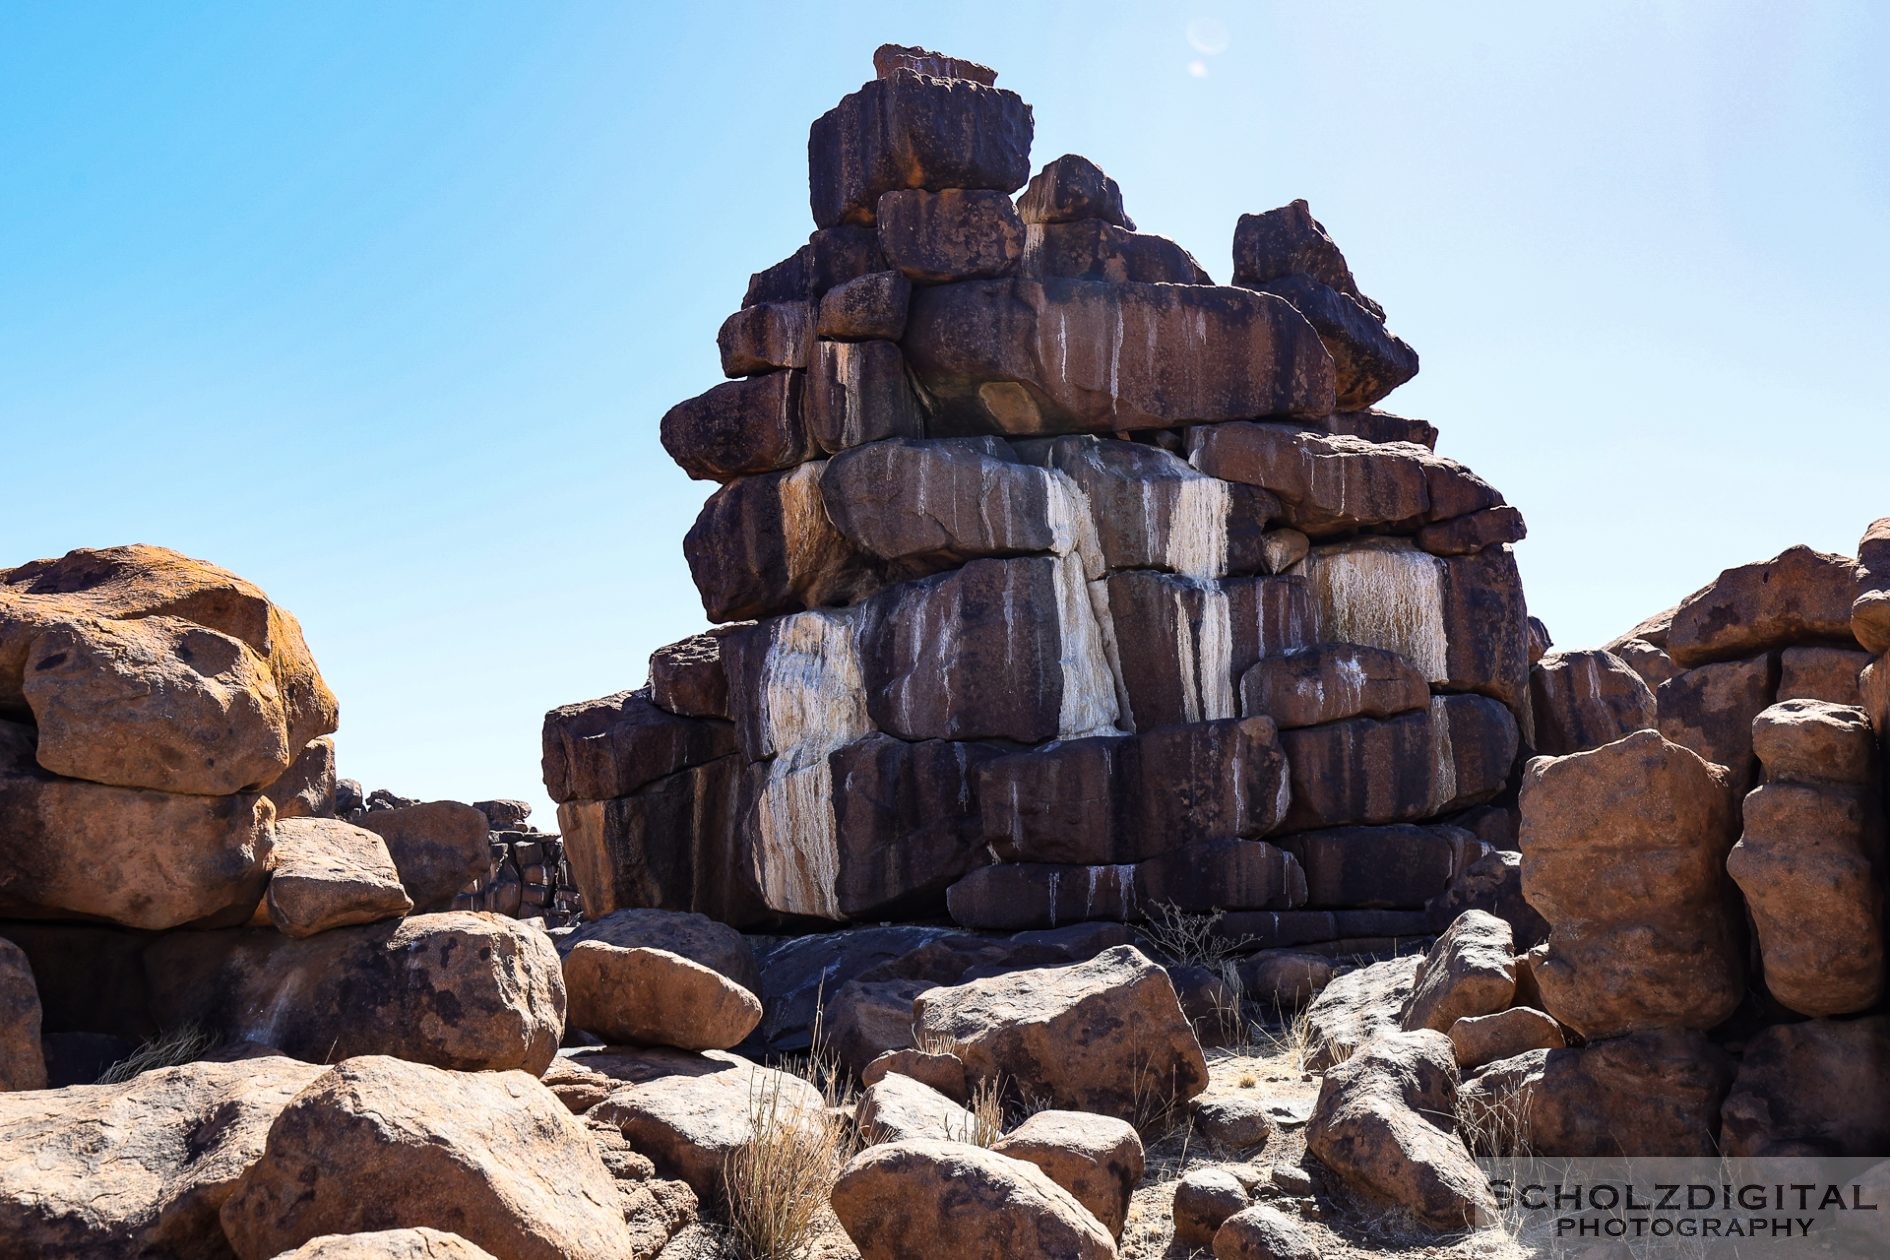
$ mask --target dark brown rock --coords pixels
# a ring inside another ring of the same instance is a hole
[[[1527,537],[1526,526],[1519,510],[1509,505],[1499,505],[1426,525],[1415,535],[1419,546],[1432,554],[1449,556],[1473,554],[1489,547],[1518,542]]]
[[[1176,1184],[1172,1205],[1175,1239],[1184,1245],[1203,1246],[1210,1244],[1225,1221],[1248,1207],[1251,1201],[1249,1190],[1231,1169],[1220,1167],[1197,1167],[1184,1173]]]
[[[1321,1253],[1319,1245],[1303,1223],[1277,1207],[1261,1204],[1243,1210],[1224,1222],[1213,1238],[1215,1260],[1319,1260]]]
[[[1711,585],[1687,599],[1676,609],[1666,649],[1677,663],[1687,668],[1751,655],[1773,648],[1811,642],[1851,646],[1851,606],[1857,590],[1857,563],[1849,558],[1824,554],[1801,546],[1790,548],[1771,560],[1727,569]]]
[[[839,910],[850,919],[869,920],[942,914],[947,886],[986,861],[979,806],[983,767],[1002,751],[989,745],[934,740],[907,742],[876,733],[829,754],[838,866],[833,889]]]
[[[886,192],[879,200],[875,217],[881,250],[891,264],[915,283],[932,284],[1009,274],[1022,254],[1024,227],[1006,193],[990,190],[949,188],[935,193],[913,188]]]
[[[1508,923],[1479,909],[1466,911],[1441,935],[1421,961],[1414,976],[1414,988],[1402,1011],[1405,1030],[1427,1028],[1447,1034],[1460,1019],[1494,1014],[1508,1008],[1515,995],[1515,943]]]
[[[1032,110],[1014,93],[966,79],[939,79],[899,68],[849,95],[813,123],[809,137],[810,197],[815,223],[824,228],[844,223],[871,224],[881,195],[896,189],[991,189],[1007,194],[1023,186],[1030,174],[1028,155],[1033,126]]]
[[[803,417],[811,442],[830,455],[889,437],[919,437],[926,431],[923,412],[907,371],[905,359],[897,344],[888,340],[834,341],[816,341],[803,392]]]
[[[1066,154],[1050,162],[1031,179],[1017,202],[1018,213],[1025,224],[1069,223],[1084,220],[1100,220],[1131,231],[1135,230],[1135,223],[1125,214],[1119,185],[1089,159],[1073,154]]]
[[[1277,843],[1297,860],[1305,873],[1308,906],[1340,908],[1418,908],[1443,892],[1478,850],[1474,838],[1459,828],[1441,825],[1417,826],[1409,824],[1373,827],[1355,826],[1302,832],[1280,838]]]
[[[1092,524],[1105,569],[1158,569],[1198,578],[1278,572],[1288,564],[1268,550],[1265,528],[1280,506],[1267,490],[1203,476],[1175,454],[1140,443],[1077,436],[1015,444],[1019,455],[1057,470],[1075,486],[1077,515]]]
[[[952,920],[964,928],[1010,931],[1100,920],[1124,922],[1137,910],[1134,865],[1088,866],[1041,863],[1005,863],[977,868],[947,889],[947,907]]]
[[[554,709],[546,715],[543,733],[543,778],[553,801],[598,800],[626,796],[664,777],[735,751],[734,729],[726,723],[707,719],[684,718],[656,707],[643,692],[621,692],[611,696]]]
[[[913,440],[896,438],[873,443],[829,460],[819,482],[827,516],[849,544],[886,563],[900,576],[913,577],[941,571],[980,557],[1004,557],[1069,550],[1074,542],[1066,493],[1051,472],[1018,462],[1002,439]]]
[[[934,52],[921,47],[885,44],[874,50],[873,61],[876,79],[890,79],[902,70],[937,78],[960,78],[988,86],[995,84],[997,71],[979,63]]]
[[[1651,731],[1640,731],[1596,750],[1529,762],[1521,789],[1524,893],[1551,926],[1548,958],[1533,971],[1548,1013],[1586,1038],[1598,1038],[1652,1026],[1710,1029],[1735,1011],[1743,992],[1741,933],[1723,863],[1737,830],[1736,800],[1725,771]]]
[[[898,270],[885,270],[860,276],[831,288],[819,302],[816,333],[822,338],[850,341],[884,340],[896,342],[904,333],[910,297],[910,281]]]
[[[998,1153],[1033,1164],[1080,1202],[1111,1233],[1120,1238],[1132,1194],[1145,1169],[1145,1155],[1141,1139],[1129,1122],[1115,1118],[1071,1111],[1047,1110],[1035,1112],[991,1147]]]
[[[1261,214],[1243,214],[1237,222],[1233,250],[1235,284],[1258,286],[1293,274],[1303,275],[1367,304],[1370,313],[1382,319],[1382,311],[1360,292],[1344,257],[1322,224],[1311,217],[1308,203],[1302,199]]]
[[[1280,520],[1315,537],[1348,533],[1367,526],[1413,525],[1425,519],[1432,509],[1424,465],[1433,458],[1427,450],[1404,443],[1375,443],[1356,437],[1318,433],[1287,424],[1232,423],[1190,429],[1191,462],[1204,473],[1227,480],[1263,487],[1279,497],[1283,506]]]
[[[834,287],[867,274],[885,270],[888,264],[879,252],[876,232],[869,226],[845,225],[816,230],[796,253],[750,278],[743,306],[772,301],[819,301]]]
[[[42,1009],[37,986],[28,958],[21,948],[9,940],[0,937],[0,1092],[46,1089],[48,1081],[46,1058],[41,1043]]]
[[[1187,249],[1165,236],[1130,231],[1095,218],[1074,222],[1024,225],[1022,253],[1015,273],[1027,279],[1068,279],[1131,283],[1212,284],[1211,279]]]
[[[1166,905],[1193,914],[1273,908],[1290,908],[1305,904],[1305,879],[1295,860],[1276,846],[1258,840],[1215,840],[1187,844],[1138,863],[1134,869],[1135,904],[1141,906]]]
[[[1463,1085],[1459,1105],[1481,1153],[1513,1154],[1519,1149],[1536,1158],[1618,1158],[1715,1156],[1721,1105],[1733,1075],[1731,1059],[1698,1031],[1666,1027],[1648,1029],[1578,1047],[1536,1050],[1495,1062]]]
[[[684,539],[684,552],[707,617],[718,622],[773,616],[825,605],[850,603],[879,588],[885,579],[880,567],[848,542],[829,520],[819,489],[825,462],[814,461],[784,472],[737,478],[711,495]]]
[[[1350,435],[1378,443],[1407,442],[1435,451],[1438,435],[1436,426],[1427,421],[1399,415],[1375,408],[1363,410],[1339,411],[1313,422],[1313,426],[1330,433]]]
[[[457,894],[489,868],[488,821],[479,810],[460,802],[437,801],[390,809],[372,810],[360,816],[360,825],[382,838],[416,911],[426,913],[447,908]]]
[[[1200,579],[1145,570],[1111,573],[1104,584],[1124,707],[1122,725],[1134,730],[1233,717],[1237,714],[1236,685],[1241,676],[1263,657],[1314,642],[1319,631],[1307,582],[1297,576]]]
[[[1820,1020],[1769,1027],[1748,1042],[1722,1112],[1720,1146],[1725,1155],[1735,1158],[1807,1156],[1853,1157],[1876,1156],[1890,1147],[1890,1018],[1880,1014],[1852,1021]]]
[[[1121,284],[1071,280],[988,280],[930,287],[915,293],[904,345],[913,369],[934,403],[934,418],[949,430],[1017,435],[1115,431],[1276,415],[1323,415],[1331,410],[1331,361],[1312,330],[1283,299],[1221,286]]]
[[[1302,648],[1263,657],[1241,676],[1241,712],[1247,716],[1266,715],[1283,729],[1312,726],[1358,716],[1385,718],[1429,706],[1430,694],[1425,678],[1404,659],[1384,649],[1339,643]]]
[[[1599,747],[1637,730],[1656,726],[1656,698],[1642,677],[1620,658],[1604,650],[1549,652],[1531,670],[1531,709],[1535,724],[1535,749],[1552,757]]]
[[[1544,1012],[1525,1006],[1513,1006],[1508,1009],[1488,1014],[1459,1017],[1448,1029],[1456,1059],[1461,1069],[1468,1071],[1492,1062],[1536,1050],[1560,1048],[1566,1043],[1560,1025]]]
[[[1143,860],[1176,845],[1217,837],[1265,835],[1279,820],[1285,766],[1271,724],[1265,718],[1198,723],[1158,729],[1145,735],[1071,740],[990,760],[979,770],[977,795],[983,814],[983,835],[1004,860],[1106,865]]]
[[[678,716],[729,719],[727,678],[722,665],[720,641],[724,631],[718,629],[695,635],[655,650],[649,660],[650,699],[658,707]]]
[[[1778,659],[1773,653],[1741,660],[1721,662],[1692,668],[1656,689],[1657,726],[1662,736],[1697,753],[1701,758],[1729,769],[1734,790],[1742,793],[1751,783],[1757,768],[1752,752],[1752,724],[1757,715],[1773,703],[1778,679]]]
[[[1369,408],[1418,373],[1418,353],[1384,326],[1382,314],[1376,315],[1360,301],[1304,275],[1292,275],[1266,282],[1263,290],[1286,299],[1309,321],[1334,360],[1338,407],[1350,410]]]
[[[335,747],[332,737],[324,736],[308,743],[287,770],[260,790],[275,807],[277,820],[333,816],[336,811],[335,796],[336,788]]]
[[[1420,956],[1408,955],[1372,963],[1332,979],[1307,1008],[1307,1070],[1318,1071],[1349,1058],[1361,1045],[1380,1033],[1401,1031],[1403,1007],[1412,991]]]
[[[724,383],[671,408],[661,420],[661,441],[673,460],[693,479],[726,482],[738,476],[789,468],[813,457],[819,452],[802,419],[802,372],[777,371]]]
[[[1292,800],[1283,830],[1404,822],[1426,818],[1478,803],[1500,791],[1515,760],[1518,734],[1509,710],[1483,696],[1436,696],[1428,708],[1385,720],[1358,718],[1281,733],[1290,771]]]
[[[777,369],[800,369],[808,367],[810,345],[814,336],[814,316],[812,304],[804,301],[762,303],[745,307],[729,317],[720,328],[717,339],[724,375],[733,378],[755,375]]]

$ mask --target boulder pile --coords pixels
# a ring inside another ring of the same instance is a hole
[[[586,907],[695,910],[754,931],[947,917],[962,927],[1011,931],[1143,918],[1154,905],[1227,913],[1223,930],[1264,947],[1319,943],[1343,953],[1434,930],[1429,906],[1515,833],[1500,807],[1527,720],[1531,638],[1511,546],[1524,525],[1498,491],[1435,449],[1434,427],[1374,408],[1418,366],[1304,201],[1239,219],[1230,284],[1218,284],[1174,241],[1136,229],[1115,182],[1084,157],[1065,154],[1031,174],[1032,109],[985,69],[932,56],[882,59],[879,75],[814,123],[807,150],[815,231],[793,256],[756,274],[718,338],[726,381],[672,408],[660,423],[664,448],[690,476],[716,484],[683,545],[712,628],[654,653],[645,687],[554,710],[544,724],[544,773]]]

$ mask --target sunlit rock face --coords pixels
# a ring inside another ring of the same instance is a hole
[[[1374,408],[1417,364],[1303,202],[1240,220],[1233,285],[1216,285],[1182,245],[1136,227],[1117,184],[1083,157],[1064,156],[1027,181],[1031,111],[985,68],[930,54],[898,59],[814,125],[808,150],[817,229],[793,256],[757,273],[719,340],[726,381],[669,413],[664,443],[691,476],[720,482],[684,545],[710,620],[732,624],[655,654],[648,714],[613,726],[586,783],[557,785],[576,866],[595,905],[695,908],[758,929],[908,917],[1012,928],[1143,918],[1155,904],[1239,913],[1264,945],[1401,934],[1513,824],[1446,821],[1511,817],[1502,799],[1529,727],[1530,632],[1512,553],[1522,520],[1494,488],[1436,450],[1436,427]]]

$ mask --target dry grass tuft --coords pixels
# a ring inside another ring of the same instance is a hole
[[[817,1115],[796,1102],[782,1098],[779,1084],[761,1086],[750,1103],[754,1140],[731,1154],[723,1169],[727,1219],[725,1238],[729,1250],[740,1260],[802,1260],[821,1236],[823,1215],[851,1140],[851,1125],[831,1111]]]
[[[972,1144],[986,1148],[994,1147],[1005,1132],[1004,1092],[1000,1081],[994,1077],[979,1081],[972,1091],[967,1105],[973,1121],[965,1140]]]
[[[220,1044],[220,1038],[197,1025],[187,1023],[144,1042],[129,1055],[111,1064],[97,1080],[97,1084],[117,1084],[126,1082],[148,1071],[200,1061]]]
[[[1159,954],[1176,965],[1197,965],[1219,970],[1237,956],[1253,952],[1259,943],[1252,937],[1228,938],[1218,930],[1225,913],[1219,910],[1205,914],[1185,912],[1171,902],[1157,902],[1147,907],[1145,921],[1138,927],[1142,937]]]

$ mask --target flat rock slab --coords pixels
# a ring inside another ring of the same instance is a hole
[[[276,857],[265,900],[269,920],[285,935],[305,938],[334,928],[400,918],[414,909],[385,843],[377,833],[331,817],[280,820],[275,827]]]
[[[649,947],[621,947],[597,939],[578,942],[563,958],[569,1026],[593,1032],[606,1041],[669,1046],[687,1050],[727,1049],[741,1042],[759,1024],[763,1011],[759,997],[713,969],[671,952]]]

